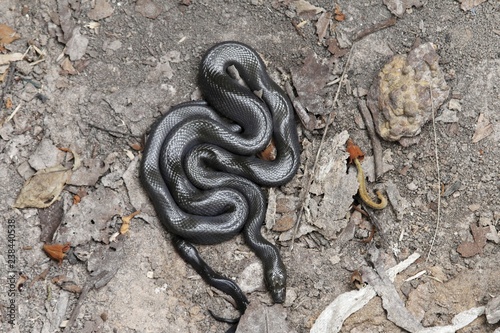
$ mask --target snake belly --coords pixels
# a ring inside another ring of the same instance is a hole
[[[286,270],[277,248],[261,235],[261,227],[265,217],[266,199],[260,186],[279,186],[288,182],[295,174],[299,165],[299,146],[292,106],[283,91],[267,74],[265,65],[258,54],[250,47],[238,42],[222,42],[209,49],[201,61],[198,78],[199,86],[206,101],[187,102],[173,107],[152,126],[144,151],[140,169],[141,181],[153,204],[159,219],[168,232],[173,235],[174,245],[183,258],[211,285],[228,293],[235,299],[240,311],[244,312],[247,302],[244,295],[232,281],[213,277],[213,271],[199,256],[192,244],[216,244],[230,239],[242,231],[247,244],[263,263],[265,282],[274,302],[281,303],[285,301],[286,285]],[[256,157],[268,144],[272,138],[277,150],[276,160],[265,161]],[[232,64],[247,86],[242,85],[226,71]],[[255,90],[261,94],[260,98],[255,95]]]

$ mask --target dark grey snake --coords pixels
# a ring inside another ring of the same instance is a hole
[[[198,80],[200,88],[206,101],[189,102],[175,106],[153,125],[146,144],[140,170],[142,184],[148,193],[162,224],[172,236],[174,245],[179,253],[208,283],[233,297],[242,314],[248,302],[244,294],[234,282],[214,272],[201,258],[192,244],[215,244],[228,240],[242,231],[247,244],[263,262],[266,283],[274,302],[281,303],[285,300],[286,282],[286,270],[277,248],[262,236],[260,230],[265,217],[266,199],[260,186],[279,186],[288,182],[296,173],[299,163],[299,145],[291,104],[279,86],[267,75],[264,63],[256,52],[246,45],[236,42],[224,42],[211,47],[201,61]],[[260,159],[255,155],[265,149],[272,137],[277,150],[277,158],[271,162]],[[231,65],[235,66],[247,86],[240,85],[226,70]],[[262,94],[261,99],[255,95],[255,90]]]

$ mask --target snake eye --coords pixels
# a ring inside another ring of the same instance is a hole
[[[286,296],[286,274],[282,271],[279,270],[275,271],[271,270],[267,274],[267,280],[268,288],[270,292],[275,303],[284,303]]]

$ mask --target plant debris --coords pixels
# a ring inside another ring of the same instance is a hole
[[[59,265],[61,265],[63,260],[70,248],[70,243],[68,242],[64,244],[56,243],[58,244],[46,244],[43,246],[43,250],[45,251],[48,256],[57,261],[58,261]]]

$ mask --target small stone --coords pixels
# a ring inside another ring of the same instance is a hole
[[[114,11],[113,7],[105,0],[96,0],[94,8],[88,12],[87,16],[92,20],[97,21],[108,17],[111,16]]]
[[[27,61],[23,60],[16,62],[16,69],[21,73],[24,75],[29,75],[31,72],[33,68],[32,67]]]
[[[122,46],[122,45],[121,41],[117,40],[115,40],[113,41],[107,45],[107,48],[113,51],[115,51],[121,48]]]
[[[486,307],[485,311],[487,320],[489,324],[494,324],[500,321],[500,296],[497,296],[489,301]]]
[[[481,216],[479,220],[479,225],[482,226],[487,226],[492,225],[493,219],[492,221],[492,216]]]
[[[500,242],[500,233],[496,231],[496,230],[495,226],[491,225],[489,225],[490,230],[489,233],[486,234],[486,239],[490,241],[496,243],[494,244],[499,244]]]
[[[262,264],[258,262],[254,262],[245,268],[238,279],[238,284],[243,292],[248,293],[253,292],[257,290],[262,290],[266,287],[264,286],[263,273],[263,269]]]
[[[155,19],[160,15],[162,11],[162,7],[161,7],[152,1],[150,0],[138,0],[136,4],[135,10],[145,17],[151,19]]]
[[[468,206],[468,209],[473,212],[474,212],[480,209],[481,207],[481,205],[479,204],[472,204]]]
[[[152,271],[148,271],[146,275],[147,278],[152,279],[154,278],[154,272]]]
[[[414,191],[418,189],[418,186],[413,182],[410,183],[405,186],[409,189],[409,190]]]
[[[462,109],[462,107],[459,100],[457,99],[450,99],[449,103],[448,104],[448,108],[451,110],[455,110],[460,112]]]
[[[437,121],[445,123],[454,123],[458,122],[459,118],[458,120],[457,112],[446,109],[445,109],[440,116],[435,119]]]

